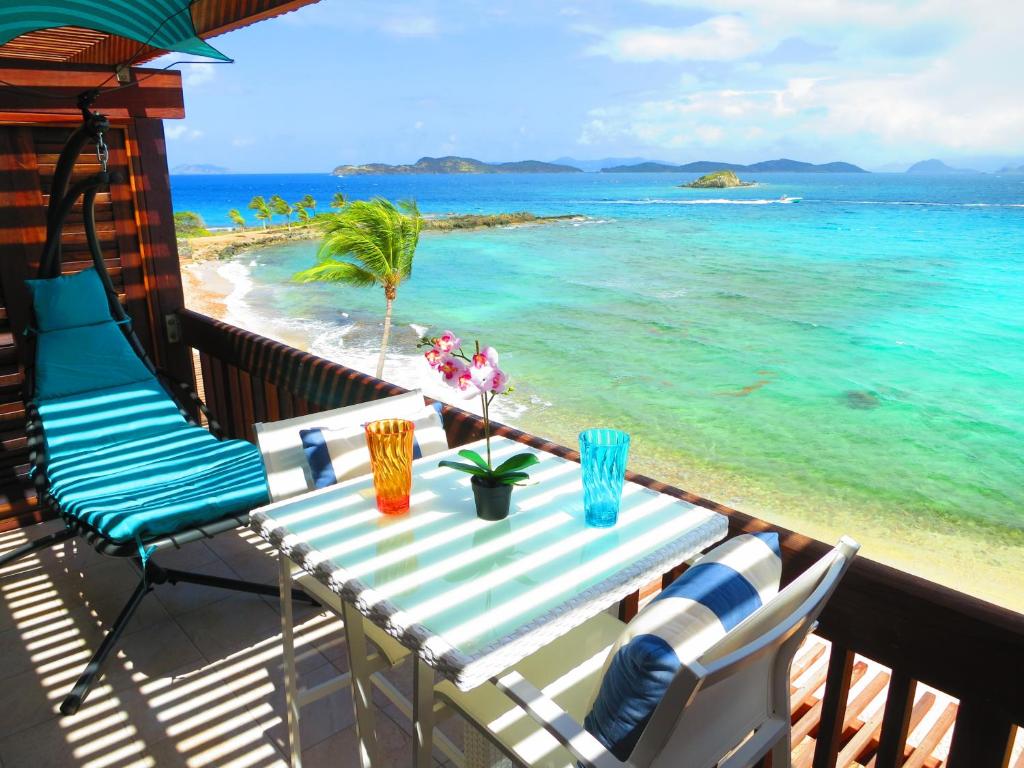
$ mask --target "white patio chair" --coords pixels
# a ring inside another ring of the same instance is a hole
[[[626,762],[621,762],[581,725],[600,681],[606,656],[625,625],[604,613],[533,655],[488,684],[464,693],[446,681],[435,687],[438,696],[484,734],[493,745],[517,765],[538,768],[583,766],[587,768],[738,768],[751,765],[771,751],[774,768],[790,766],[790,668],[796,652],[860,547],[856,542],[844,537],[834,549],[704,652],[696,662],[681,666]]]
[[[336,409],[269,423],[256,423],[255,432],[266,470],[271,502],[277,502],[314,489],[314,481],[303,448],[300,431],[312,428],[343,429],[381,418],[414,418],[427,406],[421,391],[415,390],[403,394]],[[293,582],[340,618],[347,629],[347,637],[353,657],[364,658],[373,683],[400,711],[411,718],[412,704],[381,672],[401,664],[411,652],[342,601],[340,597],[311,576],[295,569],[288,559],[281,557],[282,595],[289,591]],[[352,676],[347,673],[309,689],[300,689],[296,667],[294,640],[290,617],[283,624],[283,647],[285,683],[291,705],[288,715],[289,746],[293,766],[299,766],[301,758],[299,710],[352,684]],[[461,764],[462,753],[441,734],[436,741],[440,750]],[[377,654],[356,653],[357,648],[365,649],[365,640],[369,640],[378,650]],[[354,691],[353,695],[370,702],[372,691]],[[373,733],[372,723],[360,723],[361,733]],[[282,603],[284,611],[290,610],[291,603],[286,601]],[[429,455],[430,450],[424,447],[424,455]]]

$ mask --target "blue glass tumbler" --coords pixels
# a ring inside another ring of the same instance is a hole
[[[630,439],[628,434],[619,430],[603,428],[584,430],[579,436],[581,458],[585,521],[587,525],[595,527],[610,527],[616,524],[621,499]]]

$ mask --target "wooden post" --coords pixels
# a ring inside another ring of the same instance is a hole
[[[184,306],[184,300],[176,241],[163,125],[161,119],[134,119],[128,129],[128,153],[132,171],[131,175],[136,221],[140,239],[142,268],[146,294],[149,299],[150,324],[153,330],[153,349],[156,363],[181,381],[192,384],[194,377],[190,350],[181,341],[169,342],[167,331],[168,318],[176,315]]]

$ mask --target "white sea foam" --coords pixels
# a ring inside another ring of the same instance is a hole
[[[889,201],[867,200],[831,200],[827,201],[814,201],[822,203],[851,205],[894,206],[904,206],[970,208],[1024,208],[1024,204],[1004,203],[971,203],[928,201]]]
[[[790,204],[796,201],[792,199],[735,199],[715,198],[687,200],[652,198],[629,200],[625,199],[613,200],[602,200],[580,201],[589,204],[624,205],[753,205]]]
[[[262,320],[259,316],[251,311],[245,298],[253,286],[249,267],[239,261],[229,261],[218,267],[217,274],[232,285],[232,291],[225,297],[224,301],[227,311],[225,322],[248,328],[258,327]]]
[[[482,413],[480,398],[462,399],[454,390],[443,383],[437,372],[431,369],[422,355],[389,351],[385,363],[383,379],[409,389],[420,389],[428,397],[448,403],[478,415]],[[328,359],[369,375],[375,375],[380,348],[368,343],[345,344],[346,333],[339,333],[340,328],[326,329],[319,323],[318,333],[310,340],[309,351],[313,354]],[[513,423],[527,410],[527,406],[509,397],[495,399],[491,409],[492,417],[498,421]]]

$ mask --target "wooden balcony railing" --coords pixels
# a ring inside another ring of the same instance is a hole
[[[1008,764],[1017,727],[1024,723],[1024,616],[861,557],[857,559],[821,618],[816,634],[831,643],[823,698],[813,706],[821,713],[815,726],[805,728],[814,741],[813,758],[806,756],[813,768],[835,766],[839,753],[865,755],[867,764],[879,768],[903,766],[914,750],[907,746],[908,729],[920,718],[914,706],[917,683],[928,685],[959,700],[946,765],[955,768],[1001,768]],[[253,422],[270,421],[389,396],[405,390],[351,369],[186,310],[181,315],[184,342],[198,352],[198,370],[208,406],[229,435],[253,440]],[[784,562],[784,581],[793,578],[827,550],[828,545],[647,477],[633,474],[631,479],[659,491],[720,511],[730,518],[731,534],[770,529],[780,533]],[[878,730],[858,736],[851,734],[847,706],[852,683],[864,670],[854,657],[865,657],[889,668],[888,691]],[[446,405],[443,415],[451,446],[482,438],[481,421],[471,414]],[[508,427],[499,427],[498,432],[537,448],[578,461],[576,451]],[[636,610],[640,595],[633,595],[622,607],[626,619]],[[936,761],[916,753],[907,764],[934,765]]]

